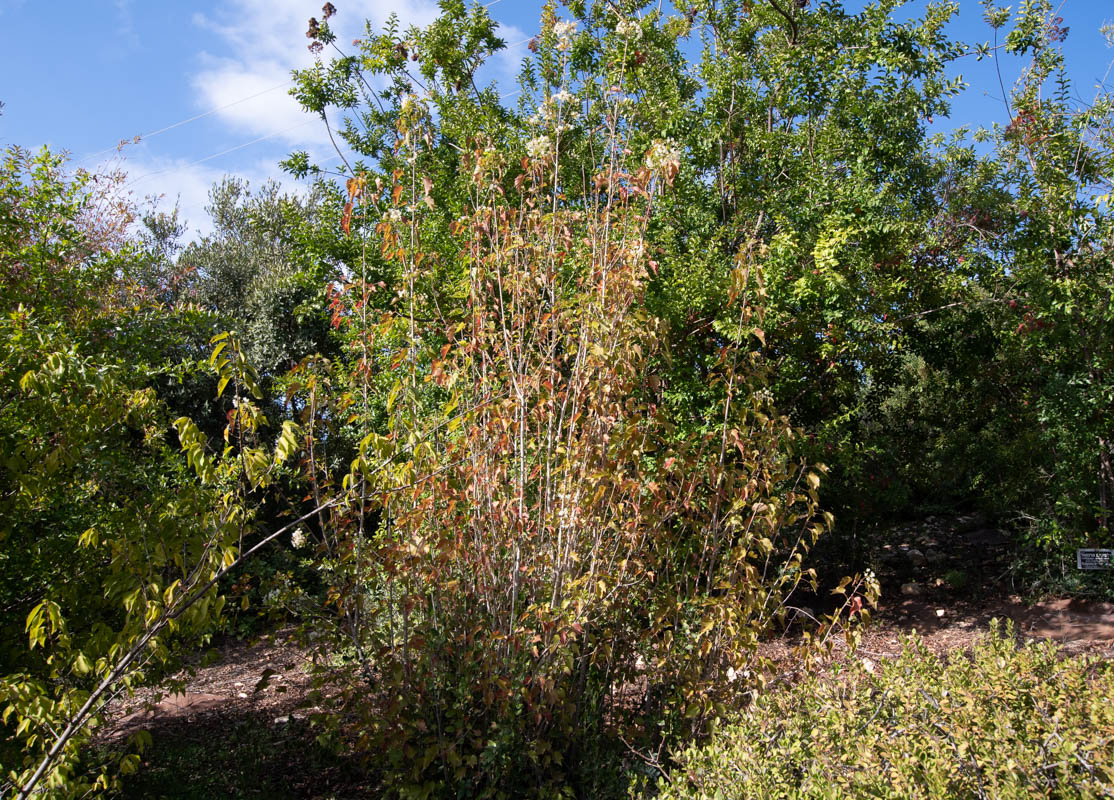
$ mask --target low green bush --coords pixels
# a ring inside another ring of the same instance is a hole
[[[1093,798],[1114,796],[1114,669],[1110,662],[1083,657],[1068,658],[1052,643],[1016,645],[1009,626],[1003,634],[995,626],[968,654],[943,657],[932,654],[915,636],[909,639],[899,657],[879,664],[857,659],[789,689],[765,694],[737,721],[721,729],[709,743],[683,752],[669,782],[661,784],[662,799],[795,798]]]

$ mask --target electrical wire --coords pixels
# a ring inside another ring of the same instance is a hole
[[[125,143],[145,140],[201,119],[282,88],[292,85],[292,80],[268,88],[254,94],[236,100],[224,105],[176,122],[154,131],[140,135],[132,139],[121,140]],[[83,163],[119,149],[121,145],[118,145],[99,151],[81,158],[78,163]]]
[[[261,142],[303,127],[318,121],[314,117],[303,122],[285,129],[269,134],[185,164],[171,166],[145,174],[128,182],[126,186],[130,187],[146,179],[177,169],[184,169],[198,165]]]

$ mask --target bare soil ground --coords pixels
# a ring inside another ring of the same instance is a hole
[[[310,696],[310,667],[306,653],[281,632],[253,641],[230,640],[220,645],[216,662],[187,677],[184,693],[161,698],[150,694],[119,703],[98,739],[107,748],[143,728],[155,738],[138,775],[129,782],[124,797],[158,798],[265,797],[271,800],[290,798],[354,798],[371,796],[360,782],[359,771],[319,742],[308,718],[316,711]],[[995,618],[1012,621],[1018,638],[1056,641],[1066,652],[1114,659],[1114,604],[1088,600],[1050,598],[1029,605],[1001,580],[1009,541],[977,517],[940,519],[929,518],[908,526],[906,542],[884,548],[875,559],[885,596],[862,640],[857,656],[877,660],[898,655],[904,638],[914,629],[931,649],[940,653],[967,650]],[[769,643],[776,660],[778,648],[788,652],[788,642]]]
[[[1106,658],[1114,657],[1114,604],[1079,598],[1044,598],[1032,603],[1022,599],[1010,577],[1011,542],[1007,536],[978,514],[953,517],[930,517],[900,526],[883,537],[888,543],[879,548],[872,559],[884,589],[875,624],[864,638],[863,648],[881,655],[892,655],[904,634],[915,629],[929,647],[939,652],[966,648],[988,628],[991,620],[1012,621],[1016,635],[1022,639],[1055,640],[1069,655],[1086,653]]]
[[[274,717],[276,725],[313,711],[304,705],[310,685],[310,665],[305,652],[292,643],[282,630],[273,635],[250,641],[229,639],[217,648],[215,662],[183,676],[186,681],[186,692],[164,696],[148,691],[119,704],[115,710],[113,722],[105,734],[117,738],[172,719],[193,722],[211,716],[210,712],[236,710],[241,713]]]
[[[126,744],[131,736],[142,729],[151,733],[153,744],[144,753],[139,772],[126,780],[122,797],[149,800],[208,800],[218,798],[242,798],[339,800],[369,796],[361,787],[359,770],[349,760],[337,754],[311,723],[312,715],[322,710],[313,704],[311,663],[305,651],[291,642],[289,630],[252,640],[229,639],[216,647],[216,662],[184,672],[185,691],[163,696],[150,691],[116,704],[94,745],[105,752]]]

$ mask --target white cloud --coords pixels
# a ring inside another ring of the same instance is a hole
[[[305,34],[310,16],[320,17],[320,6],[313,0],[232,0],[225,3],[219,16],[193,15],[194,24],[211,32],[227,47],[223,53],[200,53],[201,69],[193,78],[200,108],[218,108],[217,117],[240,133],[258,136],[277,134],[289,146],[331,149],[326,131],[320,123],[289,130],[308,117],[282,85],[289,82],[291,70],[311,66],[314,60]],[[379,31],[392,14],[397,15],[402,30],[411,25],[428,26],[440,13],[434,0],[345,0],[336,16],[329,20],[341,49],[351,50],[351,40],[365,36],[365,21]],[[501,26],[498,33],[509,46],[492,60],[490,77],[499,81],[503,91],[512,91],[529,35],[512,26]]]
[[[116,33],[119,36],[126,39],[131,46],[137,45],[139,41],[134,29],[134,21],[131,7],[133,0],[115,0],[115,6],[117,10],[117,15],[118,23]]]
[[[140,206],[152,205],[160,211],[169,212],[177,206],[180,220],[187,225],[186,240],[193,240],[212,232],[212,224],[205,209],[209,202],[209,193],[214,184],[231,174],[228,170],[206,164],[196,164],[183,159],[160,157],[150,157],[143,153],[111,161],[128,175],[123,187]],[[276,175],[273,160],[264,159],[251,163],[238,163],[234,173],[237,178],[247,181],[253,189],[260,187],[268,180],[277,180],[285,192],[292,194],[304,193],[308,187],[283,175]],[[160,187],[173,186],[173,192],[159,194]]]
[[[263,139],[285,151],[295,147],[307,149],[321,162],[336,160],[323,124],[304,112],[287,92],[291,70],[312,65],[315,57],[307,50],[305,33],[310,15],[320,17],[319,0],[228,0],[216,15],[193,14],[193,24],[214,34],[214,46],[198,55],[199,70],[191,77],[201,111],[215,110],[214,118],[249,141],[206,158],[204,162],[155,155],[147,150],[146,142],[128,146],[118,163],[128,174],[127,188],[136,202],[151,197],[157,208],[166,212],[177,206],[193,240],[213,230],[205,209],[212,185],[231,173],[257,187],[269,179],[277,179],[288,192],[305,191],[305,186],[276,171],[274,158],[260,158],[253,145]],[[429,25],[439,13],[434,0],[346,0],[337,16],[329,20],[343,49],[351,49],[351,40],[365,36],[365,19],[378,31],[393,12],[404,29],[410,25]],[[513,90],[528,35],[510,25],[498,29],[508,48],[495,57],[484,71],[485,80],[498,80],[503,91]],[[219,158],[241,149],[253,160]],[[130,0],[117,0],[121,13],[126,13]],[[175,187],[171,193],[157,194],[164,187]]]
[[[497,34],[507,45],[492,58],[491,66],[497,74],[492,77],[498,82],[502,97],[512,92],[516,94],[519,88],[516,82],[522,66],[522,62],[528,56],[528,45],[531,35],[512,25],[500,24]]]
[[[302,0],[233,0],[224,4],[222,13],[217,17],[194,14],[194,23],[216,34],[228,50],[222,54],[201,53],[202,70],[194,76],[193,83],[198,92],[198,104],[204,108],[221,108],[217,116],[236,130],[258,136],[285,131],[280,137],[291,146],[328,146],[328,135],[321,124],[290,130],[307,116],[286,90],[272,88],[289,82],[291,70],[311,66],[313,61],[305,34],[310,16],[320,17],[320,5]],[[341,12],[328,21],[338,35],[338,45],[345,45],[364,34],[364,19],[380,27],[392,13],[396,13],[404,27],[411,24],[427,25],[437,17],[438,9],[432,0],[365,0],[358,3],[344,3]],[[237,102],[257,94],[253,99]]]
[[[290,76],[290,67],[274,61],[260,61],[249,65],[233,59],[218,59],[207,57],[208,67],[194,78],[194,84],[200,95],[200,104],[207,108],[220,108],[216,116],[236,131],[255,136],[276,135],[291,146],[324,145],[328,143],[327,134],[319,123],[311,125],[300,125],[310,118],[287,92]]]
[[[205,209],[208,204],[208,194],[213,184],[221,179],[225,174],[224,170],[202,165],[191,165],[181,159],[159,159],[149,161],[129,160],[126,166],[129,177],[129,189],[137,200],[151,200],[159,210],[167,212],[178,206],[179,218],[188,226],[187,238],[192,239],[211,232],[212,227]],[[173,193],[154,194],[161,187],[174,186]],[[241,168],[236,171],[241,174],[245,171]]]

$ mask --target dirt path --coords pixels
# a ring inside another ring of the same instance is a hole
[[[905,599],[882,603],[875,622],[865,634],[861,648],[864,655],[893,656],[900,650],[902,637],[914,630],[923,638],[927,646],[938,652],[967,649],[988,628],[992,619],[1012,621],[1017,635],[1023,639],[1054,640],[1069,654],[1088,654],[1109,659],[1114,658],[1114,604],[1093,601],[1054,599],[1027,606],[1019,597],[1006,597],[986,603],[933,601],[922,599]]]
[[[1114,659],[1114,604],[1091,600],[1050,598],[1030,604],[1014,593],[1010,579],[1011,539],[980,514],[943,517],[929,517],[894,527],[878,537],[882,543],[870,556],[884,589],[874,628],[865,637],[864,648],[887,654],[903,634],[915,629],[932,649],[942,651],[965,648],[996,619],[1013,621],[1016,634],[1023,639],[1054,640],[1070,654],[1087,653]]]
[[[256,642],[230,641],[220,648],[218,661],[186,678],[185,691],[156,701],[152,694],[120,706],[99,739],[106,743],[119,743],[140,729],[150,730],[154,741],[138,774],[126,782],[124,798],[243,798],[335,800],[364,797],[359,770],[317,740],[321,730],[310,725],[310,717],[317,709],[310,702],[310,668],[303,651],[276,635]],[[1019,637],[1056,640],[1068,653],[1114,658],[1114,604],[1051,599],[1028,607],[1017,598],[1003,597],[990,603],[956,602],[940,594],[936,597],[896,598],[882,605],[864,636],[856,656],[877,661],[898,655],[905,635],[915,629],[929,648],[939,653],[968,649],[994,618],[1012,620]]]
[[[162,696],[150,691],[116,705],[94,743],[98,749],[112,751],[126,745],[131,736],[142,729],[151,733],[153,744],[144,753],[139,771],[125,780],[121,797],[127,800],[202,800],[243,798],[335,800],[364,797],[357,768],[334,750],[310,718],[321,709],[313,704],[311,665],[304,650],[292,644],[286,631],[252,641],[228,640],[216,648],[216,662],[179,676],[184,685],[178,693]]]
[[[268,715],[278,718],[309,714],[313,709],[297,708],[303,705],[310,687],[310,665],[304,652],[290,641],[286,631],[280,631],[275,634],[252,641],[230,640],[216,648],[214,663],[198,668],[193,674],[183,673],[178,677],[186,682],[184,691],[163,696],[153,691],[146,691],[118,705],[112,715],[113,720],[105,733],[113,739],[171,720],[203,721],[214,712]]]
[[[152,692],[118,706],[106,731],[112,739],[171,721],[204,723],[209,717],[229,714],[249,714],[271,718],[271,724],[281,725],[311,715],[316,709],[306,704],[311,681],[306,655],[280,633],[255,642],[231,641],[220,648],[218,660],[187,678],[185,691],[156,700]],[[939,652],[968,648],[994,619],[1013,621],[1017,634],[1025,639],[1054,640],[1070,654],[1085,653],[1114,660],[1114,604],[1094,601],[1057,599],[1026,606],[1019,597],[999,598],[989,603],[953,602],[946,597],[930,598],[897,598],[882,603],[863,638],[862,654],[879,657],[897,655],[905,635],[915,630],[930,648]]]

